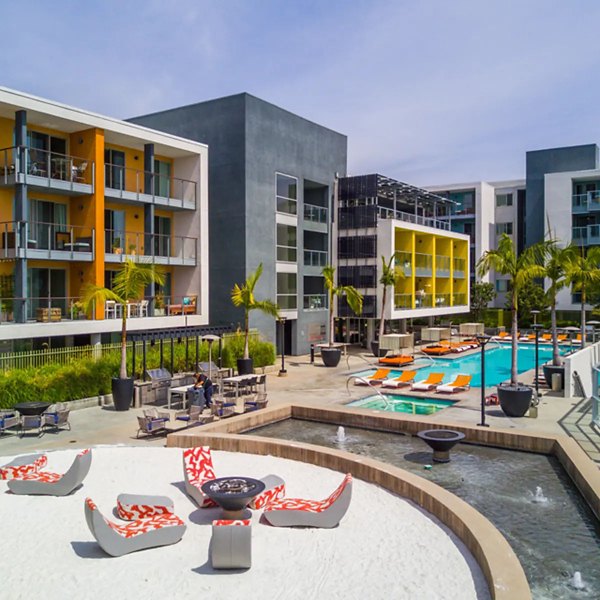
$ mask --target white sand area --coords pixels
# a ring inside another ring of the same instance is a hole
[[[376,486],[355,479],[351,507],[336,529],[293,529],[272,527],[260,521],[260,510],[252,516],[252,568],[246,571],[213,571],[207,558],[212,520],[220,515],[219,509],[198,509],[183,491],[182,453],[180,449],[125,447],[94,447],[91,470],[82,488],[65,498],[16,496],[8,492],[6,482],[0,482],[0,513],[2,517],[2,578],[0,590],[1,598],[110,600],[123,598],[164,599],[309,599],[469,599],[490,597],[482,572],[464,545],[435,519],[412,504]],[[108,557],[98,546],[87,527],[84,516],[84,498],[91,497],[105,516],[119,522],[113,513],[119,492],[166,495],[174,499],[175,513],[189,525],[180,544],[143,551],[117,558]],[[260,477],[272,472],[284,478],[289,496],[323,499],[343,480],[340,473],[294,461],[271,457],[214,451],[213,460],[217,477],[231,475]],[[48,453],[47,470],[65,471],[78,451],[71,449]]]

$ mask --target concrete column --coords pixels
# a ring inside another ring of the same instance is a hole
[[[15,321],[19,323],[26,323],[27,316],[26,303],[24,299],[28,298],[27,273],[27,258],[16,258],[14,274],[15,280],[15,297],[24,300],[16,300],[14,306]],[[19,241],[21,248],[27,248],[28,199],[27,192],[27,185],[23,183],[15,183],[15,239]],[[17,182],[26,172],[27,160],[25,147],[27,146],[27,113],[23,110],[15,112],[15,141],[16,149],[15,153]]]
[[[149,255],[154,255],[154,215],[155,217],[154,204],[144,204],[144,254]],[[155,155],[154,152],[154,144],[146,144],[144,147],[144,193],[154,195],[156,186],[153,176]],[[155,283],[150,283],[145,290],[145,297],[153,299],[155,295]],[[149,303],[149,315],[153,315],[154,311],[154,302]]]
[[[375,319],[371,318],[367,319],[367,338],[366,342],[367,344],[367,348],[370,348],[370,345],[373,340],[374,342],[375,329],[374,325],[375,323]]]

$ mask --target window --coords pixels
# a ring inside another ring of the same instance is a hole
[[[294,273],[277,273],[277,303],[280,309],[285,310],[293,310],[297,309],[297,275]]]
[[[501,293],[509,291],[509,281],[507,280],[496,280],[496,291]]]
[[[170,250],[171,240],[170,236],[171,234],[171,217],[166,217],[154,216],[154,229],[155,233],[154,242],[154,254],[157,256],[165,256],[163,257],[171,256]]]
[[[53,177],[66,174],[60,173],[60,169],[64,164],[64,160],[67,150],[67,144],[66,139],[56,137],[30,130],[27,134],[27,142],[29,149],[29,167],[31,174],[46,176],[49,174]],[[63,179],[66,177],[59,177]]]
[[[277,261],[297,263],[297,228],[293,226],[277,223]]]
[[[155,159],[154,164],[154,169],[155,173],[154,180],[154,194],[158,196],[168,198],[170,197],[171,173],[171,164],[167,162]]]
[[[112,189],[125,190],[125,156],[124,152],[110,149],[105,149],[105,186]]]
[[[115,210],[105,209],[105,252],[117,254],[122,254],[125,247],[125,210]]]
[[[513,196],[512,192],[507,194],[498,194],[496,197],[496,205],[497,207],[508,206],[512,206],[513,204]]]
[[[34,245],[35,248],[42,249],[58,249],[57,239],[61,239],[56,233],[67,232],[67,206],[64,204],[39,200],[31,199],[30,204],[30,211],[29,236],[28,245]]]
[[[497,223],[496,226],[496,235],[500,235],[504,233],[508,235],[512,235],[513,233],[513,223],[511,222],[507,222],[505,223]]]
[[[276,174],[276,182],[277,212],[295,215],[297,215],[297,179],[293,177],[279,174]]]
[[[341,259],[356,258],[373,258],[377,257],[377,236],[357,236],[355,237],[342,237],[338,239],[338,257]]]

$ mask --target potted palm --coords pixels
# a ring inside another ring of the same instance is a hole
[[[279,309],[278,305],[270,300],[257,300],[254,295],[255,288],[263,270],[262,262],[253,274],[252,272],[242,285],[235,284],[231,292],[231,299],[234,306],[243,308],[244,312],[244,343],[243,358],[237,360],[238,374],[251,374],[254,372],[252,359],[249,354],[249,315],[252,310],[258,310],[276,319],[279,318]]]
[[[586,343],[586,316],[585,307],[587,299],[587,292],[592,285],[600,281],[600,247],[590,247],[587,251],[575,249],[566,265],[566,283],[570,285],[574,291],[579,291],[581,295],[581,347],[584,348]]]
[[[112,379],[112,392],[115,411],[125,411],[129,409],[133,396],[134,377],[128,377],[127,372],[126,350],[127,334],[127,303],[137,301],[143,296],[145,287],[151,283],[164,285],[164,275],[158,268],[151,264],[125,259],[120,270],[114,278],[112,289],[90,284],[84,288],[82,302],[86,313],[92,310],[95,304],[107,302],[107,300],[114,301],[122,306],[121,349],[121,358],[119,376]]]
[[[382,337],[385,333],[385,310],[387,303],[387,291],[389,287],[394,287],[398,281],[404,277],[403,272],[395,268],[394,262],[396,257],[393,254],[387,262],[384,255],[381,256],[382,267],[379,282],[382,287],[382,292],[381,315],[380,319],[378,341],[371,341],[371,350],[375,357],[380,357],[379,347]]]
[[[543,262],[546,244],[540,243],[529,247],[517,256],[512,239],[506,234],[502,234],[500,238],[496,249],[484,252],[477,265],[478,276],[482,277],[491,270],[509,277],[512,345],[511,376],[509,383],[498,386],[498,396],[502,410],[509,417],[523,417],[530,407],[533,392],[532,388],[518,382],[518,346],[517,342],[518,320],[518,293],[530,281],[544,276]]]
[[[341,348],[334,345],[334,298],[345,296],[349,306],[356,315],[362,314],[363,299],[362,295],[352,286],[346,286],[336,285],[335,280],[335,267],[328,265],[323,268],[322,273],[329,298],[329,342],[328,347],[321,348],[321,356],[324,364],[328,367],[334,367],[338,365],[341,357]]]

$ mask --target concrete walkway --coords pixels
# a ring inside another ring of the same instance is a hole
[[[267,380],[267,391],[270,405],[293,402],[322,405],[343,404],[378,393],[362,386],[354,386],[352,374],[375,366],[376,360],[372,355],[365,352],[354,352],[343,358],[339,366],[333,369],[324,367],[319,358],[312,365],[308,356],[286,358],[287,377],[277,377],[279,366],[269,369]],[[0,457],[38,450],[51,450],[70,446],[83,447],[102,444],[148,445],[165,446],[165,436],[136,440],[137,422],[136,416],[141,413],[141,409],[132,409],[126,412],[117,412],[108,408],[95,407],[73,411],[69,414],[73,431],[47,432],[38,438],[32,432],[21,438],[11,433],[0,437]],[[569,435],[575,439],[594,461],[600,462],[600,435],[588,425],[591,420],[586,402],[579,399],[565,399],[547,391],[541,398],[537,418],[507,418],[498,405],[485,407],[486,422],[493,426],[518,429],[540,433]],[[467,392],[448,396],[432,394],[414,394],[423,397],[450,398],[458,403],[428,417],[433,422],[455,421],[478,425],[481,419],[481,392],[478,387]],[[532,373],[519,378],[528,383],[533,377]],[[486,396],[496,389],[488,388]]]

